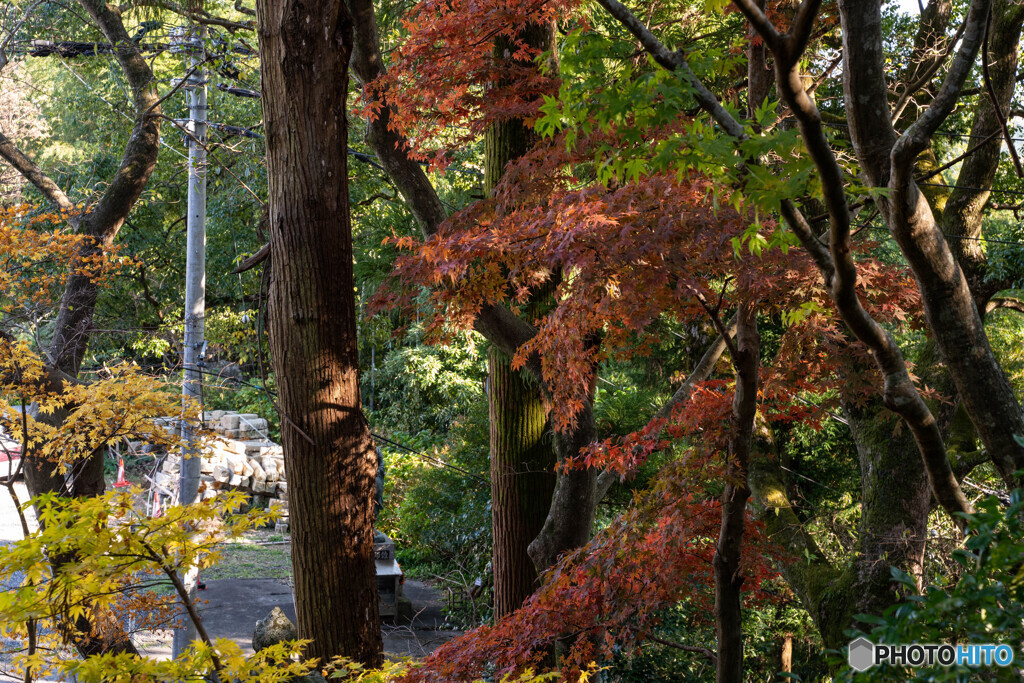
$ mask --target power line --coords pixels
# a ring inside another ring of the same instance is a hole
[[[374,432],[370,432],[373,437],[391,445],[397,447],[447,468],[454,470],[466,476],[477,480],[486,485],[490,485],[490,482],[482,477],[465,469],[443,460],[406,446]]]
[[[971,139],[984,139],[990,136],[977,134],[963,133],[958,133],[947,131],[937,131],[933,134],[939,136],[952,138]],[[851,127],[848,123],[829,122],[822,121],[823,125],[835,128],[847,128]],[[1024,142],[1024,138],[1012,138],[1010,139],[1016,142]]]
[[[1003,240],[992,238],[978,237],[948,234],[943,232],[942,235],[948,239],[958,239],[968,241],[973,241],[993,243],[1024,247],[1024,242],[1018,241]],[[882,231],[891,234],[890,228],[883,226],[877,226],[869,223],[851,225],[854,228],[864,228],[878,231]]]
[[[918,182],[917,185],[940,187],[954,189],[958,189],[983,192],[988,192],[1007,195],[1020,196],[1024,196],[1024,191],[993,188],[986,188],[951,184],[927,182]]]

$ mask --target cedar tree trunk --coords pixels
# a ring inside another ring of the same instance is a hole
[[[528,553],[528,545],[541,532],[550,505],[555,482],[554,468],[556,461],[546,410],[539,385],[522,371],[512,369],[510,357],[493,346],[488,355],[489,380],[488,401],[490,424],[494,599],[495,620],[516,610],[537,587],[537,570]],[[508,164],[527,153],[536,141],[536,136],[523,120],[519,118],[492,123],[485,135],[485,163],[484,194],[492,195]],[[533,26],[527,28],[517,37],[527,44],[545,50],[551,46],[552,26]],[[510,55],[517,49],[509,38],[503,36],[495,39],[494,58],[499,65],[512,62]]]
[[[537,587],[537,571],[528,553],[528,545],[540,532],[548,512],[555,483],[555,456],[551,443],[547,416],[537,385],[521,372],[512,369],[509,357],[492,346],[488,358],[489,374],[488,393],[490,429],[493,542],[494,602],[495,620],[516,610]]]
[[[375,451],[360,405],[351,232],[348,185],[346,100],[352,39],[351,18],[343,1],[263,0],[257,4],[261,55],[262,102],[267,132],[271,266],[269,332],[273,367],[278,387],[284,452],[289,476],[296,606],[299,637],[314,640],[306,654],[324,661],[340,654],[372,667],[381,664],[382,652],[372,540]]]

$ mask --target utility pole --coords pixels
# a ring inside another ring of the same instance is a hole
[[[183,387],[183,410],[189,403],[201,405],[205,305],[206,189],[207,74],[204,65],[206,28],[201,26],[171,40],[181,46],[180,51],[187,54],[190,72],[183,86],[189,103],[188,134],[186,138],[189,148],[187,219],[187,246],[184,320]],[[194,431],[187,421],[182,420],[181,429],[183,448],[178,491],[180,505],[190,504],[197,498],[200,475],[201,455]],[[196,637],[195,626],[182,609],[174,632],[172,656],[179,657]],[[199,570],[194,566],[189,568],[183,578],[190,600],[195,600]]]

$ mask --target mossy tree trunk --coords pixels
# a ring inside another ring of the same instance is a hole
[[[861,472],[861,520],[857,548],[852,562],[844,567],[834,566],[807,532],[787,492],[787,483],[770,433],[764,425],[760,430],[749,479],[757,509],[769,536],[794,558],[782,567],[783,575],[813,619],[827,648],[841,648],[849,642],[843,631],[854,625],[854,614],[879,614],[900,599],[891,577],[890,568],[895,567],[920,578],[923,569],[928,517],[932,499],[926,473],[909,430],[876,400],[862,408],[848,407],[845,412],[856,444]]]

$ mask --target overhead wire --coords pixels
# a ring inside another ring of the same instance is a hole
[[[484,484],[490,485],[489,480],[458,466],[439,458],[427,454],[388,438],[375,432],[371,432],[371,436],[384,442],[416,455],[447,468],[458,472],[468,477],[475,479]]]
[[[1024,242],[1020,241],[1004,240],[999,239],[942,233],[944,237],[951,239],[958,239],[968,241],[973,241],[993,243],[1024,247]],[[891,234],[889,227],[875,225],[870,222],[864,223],[851,225],[852,228],[868,229],[878,231],[883,231]]]
[[[960,133],[949,131],[940,131],[935,131],[934,135],[945,137],[967,139],[985,139],[990,136],[985,135],[966,133]],[[837,128],[849,128],[851,124],[845,123],[823,121],[822,124],[828,127]],[[1013,137],[1012,140],[1016,142],[1024,142],[1024,138],[1019,138]]]

